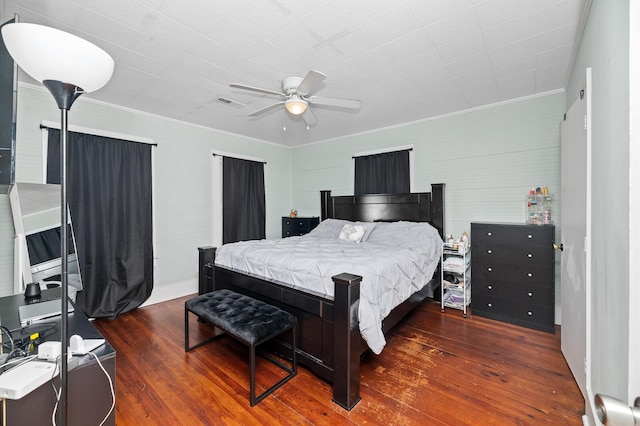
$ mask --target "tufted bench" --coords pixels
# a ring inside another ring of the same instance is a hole
[[[214,340],[216,336],[189,347],[189,312],[210,323],[250,347],[250,403],[252,407],[284,384],[296,375],[297,371],[296,335],[297,331],[297,320],[295,316],[274,306],[252,298],[226,289],[218,290],[195,297],[185,302],[185,353]],[[265,354],[263,356],[281,368],[289,374],[256,398],[255,391],[255,355],[256,347],[283,333],[292,330],[292,363],[290,368],[274,358]]]

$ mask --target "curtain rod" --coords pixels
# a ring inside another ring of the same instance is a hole
[[[110,135],[106,133],[104,134],[95,133],[91,133],[88,131],[74,131],[73,129],[69,129],[70,132],[86,134],[94,136],[104,137],[114,139],[122,140],[127,142],[142,143],[157,147],[158,143],[153,142],[149,142],[142,140],[136,140],[126,139],[122,137],[117,137],[114,135]],[[40,124],[39,127],[41,129],[51,129],[60,130],[60,126],[48,126],[44,124]]]
[[[225,157],[243,160],[247,161],[251,161],[265,164],[266,166],[267,162],[263,160],[257,160],[239,157],[235,157],[231,155],[216,154],[215,151],[212,155],[215,157],[216,156]]]
[[[378,153],[369,153],[371,154],[364,153],[359,155],[357,154],[353,156],[352,155],[352,159],[368,156],[375,155],[393,153],[391,152],[395,152],[412,151],[413,150],[412,146],[411,148],[406,148],[394,150],[377,152]]]

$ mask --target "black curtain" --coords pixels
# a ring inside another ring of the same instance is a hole
[[[223,162],[223,244],[240,241],[265,238],[265,201],[264,164],[260,162],[224,157]]]
[[[68,140],[67,179],[68,200],[76,242],[78,258],[84,289],[76,294],[76,303],[90,318],[114,318],[139,306],[150,296],[153,286],[152,199],[151,145],[80,133],[69,132]],[[60,130],[48,128],[47,183],[60,183]]]
[[[409,149],[407,150],[390,152],[365,156],[355,157],[355,172],[354,195],[371,194],[382,194],[405,193],[410,192]]]

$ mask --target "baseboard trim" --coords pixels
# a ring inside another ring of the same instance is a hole
[[[154,287],[150,297],[140,306],[142,307],[152,305],[181,297],[198,292],[198,286],[197,277],[192,279],[172,282],[163,284],[163,285]]]

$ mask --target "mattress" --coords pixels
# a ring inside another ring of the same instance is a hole
[[[359,323],[361,335],[373,352],[379,355],[386,343],[382,330],[382,322],[391,310],[429,282],[439,262],[442,242],[436,230],[427,223],[404,222],[365,224],[360,225],[369,228],[365,234],[368,238],[359,242],[339,238],[346,221],[327,220],[308,235],[274,240],[245,241],[224,245],[216,250],[216,265],[227,267],[286,283],[296,288],[333,299],[334,291],[333,276],[346,272],[363,277],[360,288]]]

